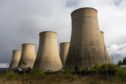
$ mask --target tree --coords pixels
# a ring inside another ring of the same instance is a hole
[[[124,57],[124,58],[121,62],[121,60],[117,63],[120,65],[125,65],[126,63],[126,57]]]
[[[126,64],[126,57],[124,57],[123,62],[123,64]]]
[[[118,65],[121,65],[122,63],[121,59],[118,63]]]

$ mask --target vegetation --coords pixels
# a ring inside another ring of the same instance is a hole
[[[124,58],[121,62],[121,60],[117,63],[120,65],[126,65],[126,57],[124,57]]]
[[[71,71],[67,69],[61,70],[63,71],[53,72],[44,72],[41,70],[37,69],[33,69],[31,73],[18,74],[18,73],[11,72],[7,72],[3,74],[0,74],[0,84],[126,84],[126,68],[122,68],[117,65],[108,64],[106,65],[95,65],[97,66],[90,68],[92,69],[84,69],[77,66],[76,65],[75,70]]]

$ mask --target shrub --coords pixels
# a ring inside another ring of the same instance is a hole
[[[111,64],[103,64],[105,65],[101,65],[98,70],[98,73],[101,74],[105,75],[106,74],[111,75],[115,75],[116,71],[117,71],[121,68],[119,66]]]
[[[13,80],[17,78],[17,74],[13,73],[15,72],[7,71],[9,72],[6,72],[4,76],[5,76],[5,78],[9,80]]]
[[[99,69],[100,69],[101,65],[97,65],[95,66],[90,69],[92,72],[93,73],[98,73]]]
[[[120,79],[125,79],[126,81],[126,68],[121,68],[116,72],[116,76],[122,78]]]
[[[80,72],[81,70],[79,66],[77,64],[74,68],[75,73],[76,72]]]
[[[33,69],[31,73],[31,76],[35,77],[39,77],[44,76],[44,72],[42,70],[35,68],[37,69]]]

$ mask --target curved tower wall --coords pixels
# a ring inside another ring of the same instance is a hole
[[[58,47],[57,38],[57,34],[56,32],[48,31],[44,31],[46,32],[41,32],[40,34],[39,47],[37,56],[36,61],[34,66],[35,68],[39,68],[45,71],[49,71],[47,70],[52,71],[57,71],[61,69],[62,68],[62,64],[60,59]]]
[[[100,36],[99,30],[99,26],[97,16],[97,10],[93,8],[81,8],[79,9],[78,9],[73,12],[72,11],[71,17],[72,15],[72,33],[71,37],[70,48],[68,54],[67,60],[66,61],[65,66],[69,68],[75,68],[73,67],[78,66],[82,68],[89,68],[97,64],[101,64],[105,63],[100,60],[103,60],[101,54],[99,44],[100,46],[100,41],[99,34]]]
[[[106,64],[112,64],[112,59],[108,52],[106,46],[105,48],[104,36],[104,32],[100,31],[101,35],[101,40],[103,44],[104,41],[104,55],[105,61],[104,59],[105,63]]]
[[[26,44],[22,44],[22,52],[21,59],[19,63],[19,67],[22,68],[29,68],[27,67],[33,68],[34,63],[36,58],[35,45],[36,44],[27,43]]]
[[[112,59],[108,52],[107,53],[107,48],[105,49],[106,51],[106,63],[108,64],[112,64]]]
[[[106,59],[106,49],[104,39],[104,32],[102,31],[98,32],[100,33],[99,38],[100,36],[100,46],[99,44],[100,48],[101,55],[99,56],[102,56],[102,60],[100,60],[104,62],[105,65],[107,60]]]
[[[69,45],[71,43],[67,42],[62,42],[64,43],[60,43],[60,56],[62,63],[63,67],[65,64],[68,53],[69,47]]]
[[[13,50],[11,62],[9,68],[17,68],[21,57],[21,51],[19,50]]]

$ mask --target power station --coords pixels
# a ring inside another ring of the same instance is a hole
[[[68,53],[69,49],[69,42],[62,42],[64,43],[60,43],[60,56],[63,67],[65,64]]]
[[[24,43],[26,44],[22,44],[22,53],[20,61],[18,67],[23,68],[33,68],[34,63],[36,58],[35,45],[36,44],[28,43]]]
[[[57,33],[52,31],[48,31],[40,32],[39,37],[39,46],[37,54],[37,56],[36,58],[35,44],[29,43],[22,44],[22,52],[18,50],[14,50],[10,66],[10,68],[18,68],[16,67],[23,68],[36,68],[40,69],[44,71],[58,71],[62,69],[62,67],[68,68],[70,69],[74,69],[76,66],[82,68],[90,68],[98,64],[99,65],[105,64],[112,63],[112,60],[110,55],[108,54],[107,49],[105,45],[104,38],[104,32],[100,31],[99,28],[97,13],[97,10],[93,8],[87,7],[85,8],[80,8],[76,10],[71,13],[72,23],[72,29],[71,38],[70,42],[64,42],[60,43],[60,53],[59,51],[59,47],[57,39]]]
[[[67,58],[65,65],[65,67],[73,69],[74,68],[77,66],[83,68],[90,68],[97,64],[105,64],[105,54],[103,52],[104,48],[104,44],[103,42],[101,43],[99,27],[97,15],[97,11],[96,9],[87,7],[88,8],[81,8],[74,11],[73,11],[71,15],[72,19],[72,34],[71,36],[70,47]]]
[[[21,57],[21,51],[19,50],[14,50],[13,49],[11,62],[9,68],[13,69],[11,68],[17,68]]]
[[[39,47],[37,56],[36,61],[34,67],[34,68],[38,68],[43,70],[44,71],[56,71],[61,70],[62,66],[62,65],[59,54],[57,39],[57,34],[56,32],[48,31],[44,31],[46,32],[42,32],[39,34],[40,38],[39,43]]]

